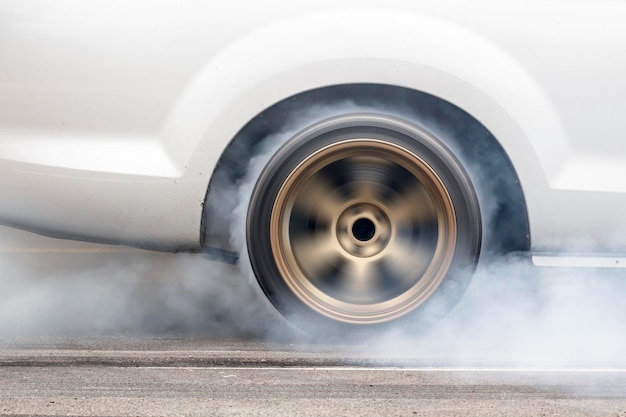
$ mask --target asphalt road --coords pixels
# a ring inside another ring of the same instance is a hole
[[[0,355],[0,415],[77,415],[110,416],[200,415],[415,416],[626,416],[626,369],[570,368],[550,369],[540,368],[490,367],[483,365],[452,366],[439,359],[433,361],[426,358],[387,358],[383,352],[359,346],[285,344],[235,339],[207,339],[188,336],[162,335],[158,338],[148,336],[105,338],[46,338],[5,342]]]

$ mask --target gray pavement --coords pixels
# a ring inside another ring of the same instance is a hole
[[[416,357],[388,359],[381,350],[355,346],[280,343],[240,339],[215,339],[176,335],[162,335],[158,337],[72,338],[34,338],[5,342],[0,355],[0,415],[81,415],[104,416],[207,415],[396,416],[626,416],[626,368],[523,368],[510,366],[492,367],[476,363],[456,364]]]

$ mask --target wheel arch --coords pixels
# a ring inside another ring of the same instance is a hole
[[[214,223],[216,208],[211,206],[211,196],[224,175],[223,166],[233,157],[233,149],[254,148],[256,144],[243,142],[241,136],[256,129],[248,126],[259,123],[258,131],[268,133],[270,111],[291,100],[302,100],[312,92],[338,97],[343,86],[384,86],[387,92],[396,87],[407,97],[410,92],[429,95],[466,111],[478,125],[489,131],[496,145],[505,154],[516,182],[527,192],[517,204],[525,209],[525,231],[536,224],[550,180],[558,174],[567,145],[560,121],[548,98],[522,65],[492,40],[478,35],[457,24],[415,12],[401,14],[393,11],[361,9],[355,10],[336,10],[332,12],[303,14],[255,27],[233,42],[223,46],[195,75],[172,108],[162,130],[161,143],[170,158],[189,173],[200,172],[209,187],[203,210],[202,242],[206,242],[212,233],[208,223]],[[369,30],[385,21],[384,30]],[[207,173],[207,167],[216,168]]]
[[[233,213],[245,212],[241,205],[248,202],[239,200],[243,195],[228,193],[230,197],[224,198],[224,190],[245,182],[248,166],[253,157],[266,150],[268,138],[272,139],[272,134],[283,131],[291,131],[300,124],[306,125],[308,119],[317,120],[332,115],[335,110],[349,112],[353,109],[375,109],[416,123],[443,140],[453,151],[467,169],[478,194],[482,210],[488,220],[483,222],[483,253],[529,252],[530,246],[530,231],[527,206],[520,180],[512,162],[499,142],[484,125],[471,115],[453,104],[433,95],[403,87],[380,84],[359,84],[338,85],[314,89],[283,99],[260,113],[242,128],[229,144],[222,155],[210,183],[204,208],[202,236],[204,244],[242,252],[242,241],[232,241],[232,233]]]

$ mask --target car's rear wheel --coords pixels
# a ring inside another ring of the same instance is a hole
[[[475,191],[467,174],[454,154],[437,137],[415,124],[385,114],[355,113],[329,118],[306,128],[292,138],[274,154],[259,177],[251,198],[247,222],[248,249],[252,267],[263,290],[278,309],[300,325],[348,330],[372,328],[410,317],[422,321],[444,313],[456,302],[467,285],[477,261],[481,244],[481,217]]]

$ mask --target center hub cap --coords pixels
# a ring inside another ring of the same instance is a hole
[[[392,230],[388,216],[384,212],[384,211],[375,205],[367,203],[360,203],[352,206],[347,209],[339,216],[336,229],[337,238],[342,248],[350,255],[361,258],[373,257],[383,251],[390,241]]]

